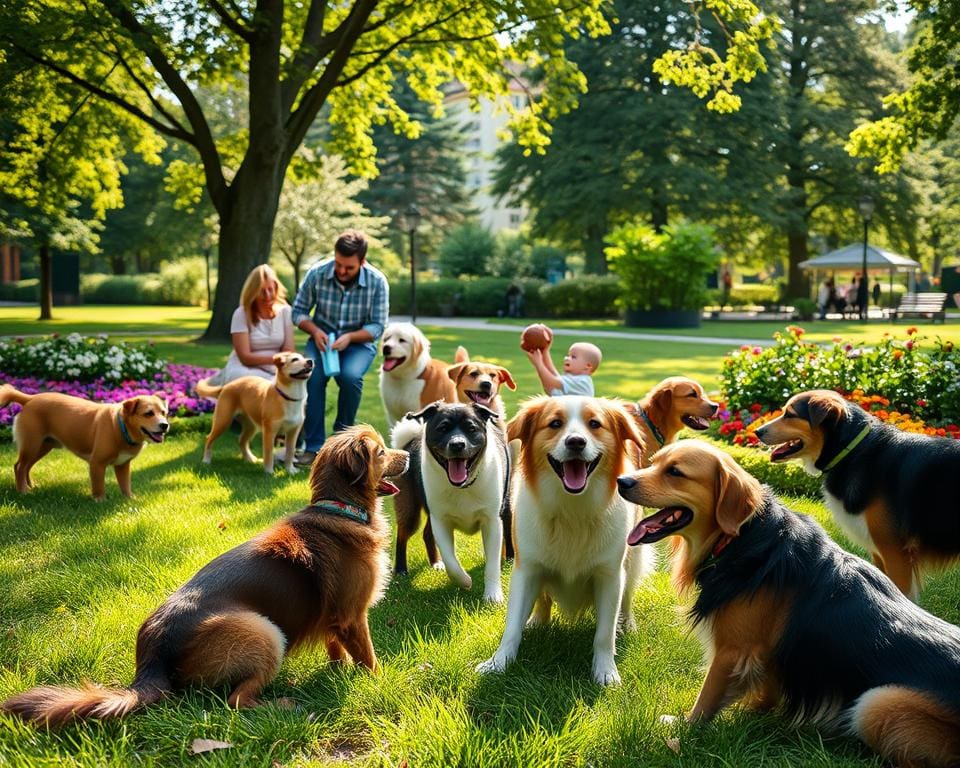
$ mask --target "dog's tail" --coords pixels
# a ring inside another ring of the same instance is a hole
[[[468,351],[462,346],[458,346],[458,347],[455,353],[454,360],[455,364],[460,363],[469,362],[470,360]]]
[[[156,703],[173,689],[167,680],[154,678],[148,681],[135,680],[129,688],[119,689],[103,688],[87,682],[82,688],[55,686],[37,687],[16,695],[0,704],[0,710],[38,726],[59,728],[73,722],[89,719],[112,719],[124,717],[136,708]]]
[[[23,393],[8,384],[5,384],[0,387],[0,407],[15,403],[22,405],[26,404],[34,396]]]
[[[219,395],[224,386],[214,386],[209,383],[209,379],[201,379],[196,383],[195,388],[196,391],[199,396],[216,399]]]
[[[415,440],[419,441],[424,428],[423,423],[415,419],[404,418],[395,424],[391,432],[391,447],[398,449],[405,449],[408,444]]]

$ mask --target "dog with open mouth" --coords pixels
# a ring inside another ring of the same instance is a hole
[[[719,404],[708,399],[702,386],[695,380],[681,375],[664,379],[649,391],[636,405],[630,404],[627,409],[634,415],[645,438],[645,448],[642,458],[642,466],[648,466],[652,455],[662,447],[675,441],[680,431],[686,427],[700,432],[709,428],[709,420],[718,412]]]
[[[501,512],[510,487],[509,455],[504,432],[497,414],[483,405],[436,402],[398,422],[391,435],[391,444],[410,453],[411,470],[397,483],[400,489],[394,503],[397,519],[395,572],[407,573],[407,540],[419,529],[423,509],[427,511],[430,523],[424,534],[429,560],[434,567],[444,567],[451,581],[464,589],[472,588],[472,578],[462,567],[455,553],[454,531],[468,534],[481,533],[484,553],[484,600],[495,603],[504,602],[500,573],[502,538]]]
[[[236,415],[241,425],[239,444],[244,460],[250,463],[258,461],[250,449],[250,442],[257,432],[262,432],[263,456],[263,467],[266,474],[274,475],[274,438],[279,434],[284,435],[284,466],[288,474],[295,474],[299,471],[295,464],[296,441],[304,423],[308,380],[313,372],[313,361],[296,352],[280,352],[272,358],[278,372],[272,382],[257,376],[242,376],[220,387],[212,386],[204,379],[196,384],[197,395],[217,400],[211,430],[205,441],[203,463],[211,464],[213,443],[229,428]]]
[[[417,411],[435,401],[456,402],[457,398],[454,383],[446,372],[450,364],[431,358],[429,339],[414,325],[409,323],[392,323],[385,328],[381,342],[382,361],[379,382],[379,389],[390,430],[409,412]],[[455,363],[467,359],[466,351],[460,346],[455,356]]]
[[[454,382],[456,390],[456,398],[458,402],[479,404],[497,412],[502,419],[506,419],[504,404],[499,394],[500,387],[505,386],[511,390],[516,390],[516,384],[509,370],[496,364],[466,359],[448,368],[448,375]],[[468,357],[466,350],[462,347],[457,351],[464,357]]]
[[[407,453],[387,448],[379,434],[369,425],[357,425],[330,436],[321,448],[310,474],[310,504],[209,562],[146,617],[137,634],[135,678],[127,688],[109,689],[89,684],[82,688],[44,685],[13,696],[0,705],[0,710],[33,724],[54,728],[85,719],[115,719],[192,687],[226,688],[229,707],[258,707],[262,690],[275,678],[286,655],[294,649],[323,643],[332,662],[352,661],[372,671],[379,666],[369,631],[368,610],[382,596],[389,579],[389,527],[382,513],[382,497],[398,491],[392,480],[407,470]]]
[[[960,440],[909,433],[881,421],[832,390],[814,390],[793,395],[785,404],[782,415],[758,428],[755,433],[763,443],[774,446],[770,459],[775,462],[799,458],[808,474],[821,474],[824,500],[840,528],[853,541],[871,553],[874,561],[910,599],[917,600],[924,573],[955,563],[960,557],[960,503],[957,491],[957,479],[960,474]]]
[[[906,766],[955,766],[960,764],[960,630],[917,607],[877,568],[840,548],[814,519],[791,511],[726,453],[704,441],[684,440],[657,451],[650,466],[617,479],[620,494],[626,501],[659,509],[630,531],[629,545],[645,545],[673,536],[672,567],[674,584],[681,593],[696,589],[688,617],[704,645],[708,669],[688,722],[708,720],[737,700],[763,710],[779,708],[785,718],[855,735],[891,762]]]
[[[639,518],[637,507],[616,494],[616,477],[635,468],[631,443],[642,447],[643,439],[632,416],[618,400],[578,396],[540,396],[526,401],[508,424],[508,439],[521,441],[515,486],[514,543],[517,554],[509,591],[505,632],[493,656],[476,667],[482,673],[503,671],[516,656],[525,624],[547,624],[554,602],[567,616],[575,616],[592,606],[597,619],[592,669],[593,679],[602,686],[621,682],[615,659],[617,629],[634,630],[633,597],[640,580],[654,568],[655,560],[652,549],[627,549],[626,537]]]
[[[18,452],[14,469],[16,489],[25,494],[34,487],[29,474],[34,465],[54,448],[64,447],[89,463],[92,495],[98,501],[105,498],[105,474],[107,466],[113,466],[118,485],[124,496],[132,496],[130,463],[141,451],[146,441],[162,443],[169,429],[167,401],[161,394],[129,398],[118,404],[99,404],[78,397],[57,393],[25,394],[8,384],[0,387],[0,407],[16,402],[23,407],[14,419],[13,436]]]

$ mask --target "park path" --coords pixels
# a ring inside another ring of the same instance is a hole
[[[554,336],[577,336],[582,337],[586,334],[592,337],[603,338],[615,338],[679,343],[715,345],[729,347],[738,347],[742,345],[770,346],[774,343],[773,339],[755,339],[708,336],[692,336],[643,332],[599,330],[593,329],[552,328]],[[512,333],[518,335],[522,330],[523,326],[488,321],[482,318],[454,317],[421,317],[417,321],[417,326],[431,326]],[[410,316],[391,315],[390,322],[410,322]]]

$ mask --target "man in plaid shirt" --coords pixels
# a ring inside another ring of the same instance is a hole
[[[304,353],[316,363],[309,381],[304,429],[305,450],[297,456],[297,464],[310,465],[325,439],[325,403],[328,378],[332,375],[339,387],[337,412],[333,427],[335,432],[354,424],[362,396],[363,378],[376,355],[376,341],[382,334],[387,321],[389,305],[389,286],[386,277],[366,261],[367,238],[358,230],[346,230],[336,241],[333,257],[314,265],[303,278],[293,305],[293,324],[310,335]],[[328,348],[338,353],[339,372],[326,373],[323,354]]]

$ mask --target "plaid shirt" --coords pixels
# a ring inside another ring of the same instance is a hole
[[[304,277],[293,304],[293,323],[297,328],[302,320],[312,317],[313,322],[328,333],[333,332],[339,335],[361,329],[367,330],[375,342],[382,334],[388,318],[389,302],[389,286],[386,277],[378,270],[364,260],[357,279],[353,285],[345,289],[335,277],[335,258],[330,258],[313,266]]]

